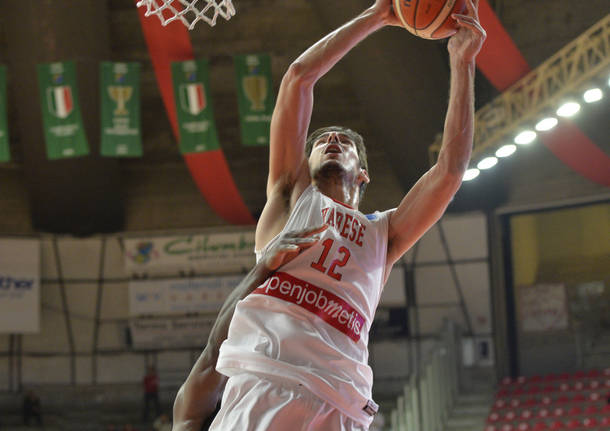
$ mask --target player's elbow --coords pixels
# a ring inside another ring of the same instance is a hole
[[[461,185],[463,176],[467,165],[461,166],[448,166],[445,164],[437,163],[432,169],[434,178],[435,188],[441,192],[442,194],[448,196],[450,200],[458,190]]]
[[[297,59],[291,64],[284,75],[283,79],[283,83],[288,84],[292,86],[307,87],[312,86],[315,82],[316,78],[316,74],[312,71],[310,67],[301,61]]]

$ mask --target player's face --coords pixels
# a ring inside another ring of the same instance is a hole
[[[355,143],[348,135],[335,131],[331,131],[322,135],[314,142],[309,159],[310,171],[315,172],[327,165],[334,165],[339,166],[346,171],[358,172],[360,169],[360,163]]]

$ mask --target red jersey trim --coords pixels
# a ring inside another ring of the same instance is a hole
[[[356,342],[359,341],[361,332],[364,328],[365,319],[348,303],[343,299],[324,289],[283,272],[277,272],[252,293],[275,297],[299,306],[314,314]]]

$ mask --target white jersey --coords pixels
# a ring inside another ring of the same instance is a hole
[[[320,241],[288,263],[237,305],[229,330],[228,338],[221,346],[217,370],[228,376],[244,371],[279,376],[297,381],[350,417],[368,426],[373,418],[364,409],[372,395],[372,371],[368,364],[368,334],[385,280],[389,211],[365,216],[360,212],[330,198],[320,192],[313,186],[309,186],[299,198],[282,232],[298,230],[326,223],[330,226],[322,233]],[[259,256],[278,239],[279,235],[260,251]]]

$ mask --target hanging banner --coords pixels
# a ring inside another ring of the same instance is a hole
[[[207,63],[205,59],[180,62],[172,62],[172,75],[174,91],[174,95],[178,117],[180,141],[181,154],[214,150],[220,148],[215,123],[207,70]]]
[[[225,276],[223,277],[206,277],[158,280],[133,280],[129,282],[129,311],[131,316],[179,314],[211,312],[217,312],[229,295],[244,276]]]
[[[133,275],[149,274],[164,275],[177,274],[181,272],[188,272],[219,274],[249,271],[255,262],[254,247],[254,230],[237,232],[202,234],[162,237],[138,238],[124,238],[125,267],[128,274]]]
[[[0,162],[6,162],[10,161],[9,138],[7,116],[7,105],[6,82],[6,66],[0,66]]]
[[[101,136],[101,155],[109,157],[142,157],[141,129],[140,124],[140,63],[120,63],[104,62],[100,64]]]
[[[171,348],[196,348],[200,349],[206,345],[208,337],[215,322],[216,316],[211,316],[174,318],[159,318],[131,319],[129,322],[129,331],[131,339],[131,345],[136,350],[159,350]]]
[[[85,134],[79,105],[75,66],[73,62],[38,64],[38,77],[47,153],[47,157],[52,160],[57,159],[81,156],[89,154],[89,149]]]
[[[0,333],[34,333],[40,331],[40,245],[38,240],[28,239],[18,239],[0,238]]]
[[[242,144],[246,146],[269,145],[270,125],[274,104],[271,69],[271,62],[269,54],[250,54],[248,55],[236,55],[234,59],[239,109]]]

